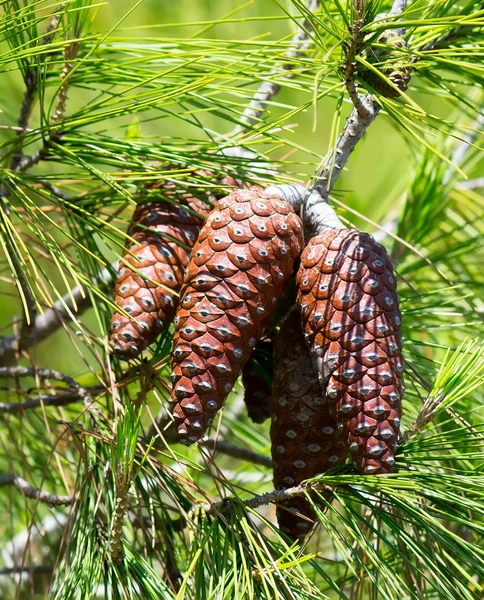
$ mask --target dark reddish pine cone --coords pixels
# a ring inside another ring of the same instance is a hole
[[[321,392],[321,387],[303,336],[299,313],[295,309],[283,324],[275,342],[273,391],[271,408],[272,418],[271,432],[272,454],[274,465],[274,484],[276,489],[293,487],[344,462],[347,456],[346,445],[334,418],[329,414],[329,406]],[[278,504],[276,513],[281,530],[292,539],[303,538],[311,527],[315,517],[312,506],[304,496],[298,496]]]
[[[307,343],[312,353],[333,416],[343,425],[351,456],[356,467],[362,474],[392,473],[402,409],[402,376],[403,370],[401,324],[401,316],[395,278],[390,260],[383,246],[376,242],[371,235],[354,230],[325,228],[321,234],[313,238],[303,252],[299,271],[297,275],[298,301]]]
[[[299,256],[303,242],[301,223],[287,199],[299,203],[305,192],[296,186],[272,186],[265,189],[238,190],[218,202],[206,222],[191,255],[176,316],[172,364],[174,414],[180,437],[186,443],[195,442],[202,436],[225,401],[256,344],[293,268],[295,259]]]
[[[244,366],[242,370],[242,381],[244,388],[244,400],[249,417],[254,423],[263,423],[270,415],[270,406],[272,390],[272,377],[273,373],[272,364],[273,342],[270,338],[258,342],[250,359]]]
[[[179,293],[191,250],[196,241],[205,217],[210,213],[211,206],[185,192],[176,193],[173,184],[164,184],[159,186],[166,198],[171,198],[178,206],[167,201],[141,203],[136,207],[128,233],[138,244],[129,241],[120,267],[114,293],[115,302],[129,317],[118,311],[114,313],[111,322],[111,345],[116,356],[126,360],[135,357],[155,340],[159,333],[168,327],[174,316]],[[226,185],[235,185],[234,179],[227,179],[222,182]]]

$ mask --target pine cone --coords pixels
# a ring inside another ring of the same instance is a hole
[[[283,324],[275,341],[273,393],[271,406],[272,420],[271,431],[272,453],[274,464],[274,483],[276,490],[296,486],[306,479],[314,477],[344,462],[347,454],[345,442],[335,420],[329,413],[329,406],[321,392],[321,387],[303,336],[299,313],[295,309]],[[315,517],[313,509],[305,497],[301,496],[292,498],[278,505],[276,513],[281,530],[293,539],[302,538],[308,532]]]
[[[114,313],[111,322],[111,344],[114,354],[120,358],[127,360],[135,357],[155,340],[159,333],[168,327],[174,316],[179,293],[191,250],[197,239],[205,217],[209,214],[211,207],[204,202],[184,192],[175,192],[173,184],[163,183],[161,187],[165,198],[171,197],[179,206],[172,204],[168,201],[141,203],[136,207],[128,233],[138,244],[128,241],[123,260],[127,263],[120,267],[114,293],[116,303],[129,317],[118,311]],[[222,182],[226,185],[235,185],[235,180],[228,178]]]
[[[333,416],[343,425],[352,458],[359,471],[367,474],[388,473],[393,471],[395,448],[399,430],[401,411],[403,361],[402,356],[401,317],[395,279],[390,260],[384,248],[368,234],[349,229],[339,230],[328,228],[322,234],[313,238],[303,252],[299,271],[297,275],[298,301],[307,343],[312,353]]]
[[[270,415],[270,407],[272,388],[271,382],[273,374],[272,358],[273,348],[273,341],[269,339],[258,342],[250,359],[244,366],[242,370],[242,380],[244,387],[244,401],[247,408],[248,415],[251,420],[256,423],[263,423]]]
[[[360,77],[365,81],[375,90],[385,97],[390,98],[395,98],[400,96],[400,92],[406,92],[411,78],[412,67],[411,66],[411,58],[408,53],[401,50],[408,48],[408,44],[404,39],[400,30],[396,29],[386,31],[383,35],[378,38],[377,42],[383,44],[388,44],[389,48],[368,48],[366,59],[371,63],[379,67],[379,63],[391,62],[390,66],[386,66],[382,64],[380,70],[382,74],[398,88],[397,90],[388,84],[381,76],[367,68],[362,68],[359,73]]]
[[[302,225],[291,206],[278,191],[276,185],[266,190],[254,189],[236,191],[219,201],[207,220],[192,253],[181,293],[181,300],[175,320],[175,330],[172,360],[174,385],[172,399],[179,435],[185,443],[192,443],[199,439],[211,423],[216,412],[223,404],[262,333],[263,328],[284,288],[285,283],[291,274],[294,262],[302,249]]]

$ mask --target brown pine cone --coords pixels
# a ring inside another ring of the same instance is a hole
[[[331,413],[344,428],[353,462],[360,472],[368,474],[389,473],[393,471],[395,447],[398,435],[402,408],[402,376],[403,370],[401,324],[401,316],[395,278],[390,260],[383,246],[376,242],[371,235],[350,229],[336,229],[326,228],[323,233],[313,238],[303,252],[299,271],[297,275],[298,299],[306,340],[312,353],[326,397],[330,404]]]
[[[383,35],[378,38],[377,42],[381,44],[387,44],[389,48],[368,48],[366,59],[371,63],[375,63],[385,77],[395,85],[397,89],[391,86],[388,82],[375,72],[367,68],[361,67],[358,75],[375,90],[387,98],[396,98],[406,91],[411,78],[411,56],[405,50],[409,47],[403,37],[400,29],[386,31]],[[390,66],[384,63],[390,61]],[[383,63],[381,66],[377,63]]]
[[[344,462],[347,455],[346,444],[334,418],[329,413],[329,405],[323,396],[316,372],[302,332],[299,312],[295,309],[283,324],[275,341],[273,393],[271,406],[272,420],[271,431],[272,453],[274,464],[274,483],[276,490],[296,486],[306,479],[314,477]],[[303,538],[310,528],[315,517],[313,509],[305,497],[299,496],[278,504],[276,513],[281,530],[292,539]]]
[[[177,422],[179,435],[185,443],[195,442],[202,436],[223,404],[262,333],[263,328],[284,288],[303,245],[301,222],[275,185],[266,190],[254,189],[236,191],[219,201],[207,220],[192,253],[181,293],[181,300],[176,314],[172,366],[174,415]]]
[[[123,260],[128,264],[122,264],[119,270],[114,295],[116,303],[129,317],[118,311],[114,313],[111,322],[111,345],[116,356],[125,360],[135,357],[155,340],[159,333],[168,327],[174,316],[180,290],[191,249],[195,243],[204,220],[211,210],[210,205],[184,192],[176,193],[173,184],[164,183],[160,187],[167,201],[141,203],[136,207],[128,233],[138,244],[128,241]],[[235,185],[235,180],[228,178],[222,182],[226,185]],[[169,203],[168,198],[172,198],[178,205]]]
[[[242,381],[244,388],[244,400],[247,410],[249,418],[255,423],[263,423],[270,415],[270,407],[272,388],[271,382],[273,374],[272,362],[273,344],[273,340],[267,339],[258,342],[250,359],[244,366],[242,370]]]

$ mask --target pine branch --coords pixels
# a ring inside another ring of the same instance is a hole
[[[30,336],[37,314],[37,306],[25,276],[21,258],[14,247],[11,257],[16,276],[17,284],[24,303],[25,312],[19,337],[22,341]],[[38,90],[38,71],[36,67],[29,66],[25,79],[26,86],[18,120],[17,137],[20,141],[28,126],[32,109]],[[35,164],[38,160],[32,161],[32,157],[22,160],[22,150],[20,149],[12,155],[9,167],[11,171],[23,172]],[[51,20],[46,33],[42,40],[43,45],[49,44],[52,40],[60,20],[59,15],[54,15]],[[1,219],[5,222],[10,212],[5,200],[8,194],[7,190],[3,184],[0,188],[0,205]],[[40,60],[44,63],[46,55],[42,55]],[[45,149],[44,147],[39,153],[39,160]]]
[[[281,89],[281,85],[268,81],[264,81],[259,87],[249,105],[245,110],[241,119],[241,124],[236,126],[229,136],[235,136],[241,132],[248,129],[260,119],[266,109],[267,105]],[[313,25],[306,17],[302,25],[294,35],[292,39],[291,46],[286,55],[288,62],[282,66],[282,70],[287,72],[288,79],[294,75],[291,72],[294,67],[292,60],[298,57],[298,55],[308,49],[311,41],[308,32],[313,31]],[[307,0],[307,8],[309,12],[314,13],[318,8],[320,4],[320,0]],[[271,77],[280,75],[280,70],[276,69],[271,73]]]
[[[58,407],[67,406],[74,403],[83,402],[89,408],[91,401],[93,395],[104,390],[103,386],[98,385],[83,389],[76,390],[69,392],[64,392],[58,395],[39,395],[22,402],[0,403],[0,415],[11,414],[17,414],[44,406],[53,406]]]
[[[74,42],[66,46],[65,51],[65,62],[61,77],[62,83],[59,92],[56,105],[52,119],[52,123],[55,124],[61,121],[64,115],[66,109],[67,97],[70,85],[70,74],[74,66],[74,61],[77,56],[80,46],[79,42]],[[47,157],[52,143],[59,140],[61,135],[57,130],[45,137],[42,147],[37,152],[21,161],[17,166],[15,170],[20,173],[25,172]]]
[[[204,446],[213,451],[222,453],[237,459],[250,462],[250,463],[260,465],[268,468],[272,468],[272,461],[270,457],[258,453],[251,450],[234,445],[222,440],[207,439],[202,442]]]
[[[357,87],[355,74],[356,70],[356,57],[359,53],[361,44],[364,36],[362,29],[365,24],[365,16],[367,3],[366,0],[353,0],[353,11],[354,19],[353,24],[350,30],[351,34],[351,39],[344,49],[345,51],[345,59],[343,73],[346,88],[356,110],[359,116],[364,119],[367,115],[367,108],[360,98]]]
[[[45,310],[42,315],[36,315],[34,323],[26,336],[19,336],[15,334],[0,338],[0,365],[9,365],[16,362],[18,354],[52,335],[65,323],[71,320],[73,314],[80,315],[91,307],[91,298],[86,287],[76,286],[59,300],[55,301],[52,307]],[[111,270],[105,268],[93,280],[104,288],[109,288],[112,282]]]
[[[304,208],[304,221],[310,224],[312,230],[317,231],[319,223],[318,214],[320,202],[329,202],[329,195],[354,149],[380,112],[381,107],[372,95],[368,94],[362,100],[365,116],[361,116],[355,108],[347,119],[347,123],[339,137],[336,147],[324,161],[319,173],[309,191],[317,193],[308,196]]]
[[[65,202],[71,203],[72,201],[65,195],[63,193],[59,188],[50,182],[46,180],[41,180],[39,183],[47,190],[53,195],[58,198]]]
[[[36,500],[40,502],[45,503],[52,507],[59,506],[70,505],[74,503],[76,497],[67,495],[61,496],[52,494],[41,490],[32,486],[24,479],[14,474],[5,474],[0,476],[0,487],[8,485],[12,485],[27,498]]]
[[[330,169],[326,168],[316,180],[314,189],[318,194],[307,199],[304,209],[305,222],[317,224],[317,217],[321,210],[315,206],[322,201],[327,202],[327,198],[355,146],[364,135],[367,129],[376,117],[381,107],[371,95],[367,95],[362,102],[368,115],[364,118],[359,118],[358,113],[354,119],[353,114],[349,117],[347,126],[343,131],[338,142],[335,153],[336,161],[327,160],[328,167],[334,162],[334,166],[331,170],[331,178],[328,183]],[[12,335],[0,340],[0,364],[12,364],[15,360],[18,353],[54,333],[63,322],[70,311],[74,312],[74,304],[70,298],[70,294],[66,294],[63,299],[68,307],[67,312],[60,301],[51,309],[47,309],[42,317],[36,317],[34,325],[24,339]],[[287,57],[293,57],[306,48],[308,37],[305,29],[312,29],[311,25],[305,21],[304,25],[293,38],[294,44]],[[90,307],[91,303],[91,298],[85,294],[83,288],[74,288],[71,292],[79,308],[79,313]],[[309,0],[308,9],[313,12],[319,7],[319,0]],[[254,108],[253,103],[259,101],[254,98],[253,102],[246,110],[246,115],[249,120]],[[257,108],[261,111],[256,118],[260,117],[270,97]],[[293,65],[289,62],[285,68],[290,71]],[[251,124],[248,120],[240,130]],[[30,160],[36,160],[40,157],[30,157]],[[279,88],[273,88],[274,95]]]
[[[292,487],[279,490],[274,490],[261,495],[257,495],[247,500],[242,501],[243,505],[248,508],[257,508],[261,506],[273,503],[277,504],[298,496],[302,496],[313,490],[317,490],[332,491],[333,488],[319,482],[309,482]],[[209,515],[212,515],[226,512],[230,507],[232,501],[229,498],[220,502],[212,503],[197,503],[192,509],[192,513],[201,508]]]
[[[38,378],[42,380],[49,379],[65,383],[70,387],[83,391],[83,390],[79,383],[72,378],[58,371],[50,369],[21,366],[15,367],[0,367],[0,377],[6,378],[9,377],[27,377]]]
[[[321,204],[329,202],[329,196],[351,154],[379,113],[382,108],[371,94],[367,94],[360,103],[359,96],[357,104],[348,118],[345,126],[337,141],[335,149],[325,158],[313,183],[309,188],[303,211],[303,215],[309,237],[313,235],[325,224],[324,217],[328,214],[320,215]],[[406,8],[406,1],[400,0],[395,0],[391,12],[391,16],[398,16]],[[355,31],[359,36],[359,29]]]
[[[28,66],[24,80],[26,86],[18,120],[18,125],[17,132],[18,140],[27,131],[30,118],[32,111],[33,105],[37,96],[38,88],[38,70],[36,66]],[[52,40],[54,36],[60,20],[59,15],[54,15],[51,20],[42,41],[42,45],[48,45]],[[18,151],[13,154],[9,168],[13,171],[17,170],[22,159],[23,152],[21,146]],[[43,53],[39,59],[43,63],[47,55]]]

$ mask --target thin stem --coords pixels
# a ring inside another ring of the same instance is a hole
[[[219,452],[238,459],[260,465],[268,468],[272,468],[272,461],[270,457],[260,454],[249,449],[243,448],[229,443],[222,440],[207,439],[202,444],[215,452]]]
[[[47,395],[41,394],[36,397],[30,398],[22,402],[0,403],[0,415],[13,414],[17,414],[44,406],[50,406],[61,407],[80,402],[84,402],[89,407],[93,395],[104,390],[103,386],[97,385],[89,388],[80,388],[77,390],[69,392],[64,392],[58,395]]]
[[[75,501],[75,497],[66,495],[65,496],[55,495],[31,486],[26,480],[14,474],[5,474],[0,476],[0,487],[8,485],[12,485],[26,497],[53,506],[71,505]]]
[[[31,69],[29,68],[26,75],[25,82],[26,86],[18,120],[17,139],[21,141],[21,136],[26,132],[35,99],[37,95],[37,70]],[[16,170],[22,159],[23,151],[21,146],[12,156],[10,164],[10,170]]]
[[[320,490],[331,491],[332,487],[326,485],[319,482],[313,482],[309,483],[303,483],[297,486],[280,490],[274,490],[261,495],[257,495],[241,503],[248,508],[255,508],[272,503],[280,503],[295,497],[304,495],[311,490]],[[224,501],[213,503],[197,504],[194,509],[202,508],[208,514],[214,514],[226,511],[231,502],[229,499]]]
[[[27,377],[38,378],[42,380],[51,379],[65,383],[70,387],[78,389],[82,389],[79,383],[72,378],[58,371],[50,369],[44,369],[22,366],[17,366],[13,367],[0,367],[0,378],[13,377]]]

